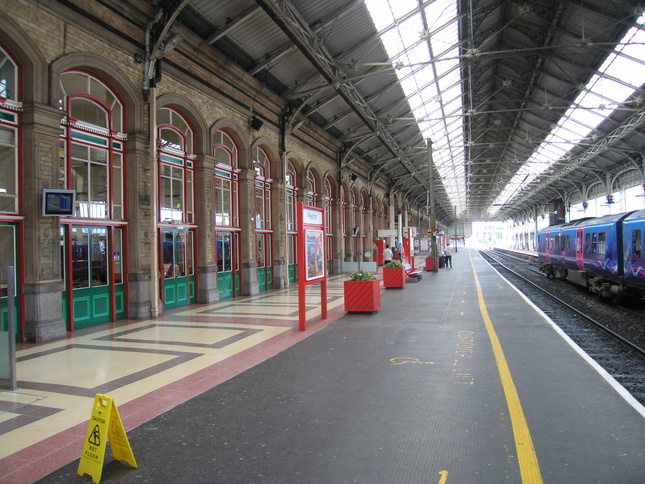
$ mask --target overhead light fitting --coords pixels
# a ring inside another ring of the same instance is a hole
[[[163,49],[163,53],[169,52],[173,50],[181,43],[184,38],[184,34],[178,33],[174,33],[167,39],[164,45]]]

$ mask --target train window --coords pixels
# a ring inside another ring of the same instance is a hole
[[[590,253],[591,251],[591,234],[587,233],[585,236],[585,253]]]
[[[632,232],[632,251],[633,257],[640,258],[642,253],[642,232],[639,230]]]
[[[555,242],[554,249],[558,251],[561,250],[561,236],[559,235],[557,235],[555,239]]]
[[[597,253],[601,254],[605,254],[606,248],[606,233],[601,231],[598,235],[598,240]]]
[[[592,236],[591,249],[590,253],[594,254],[598,253],[598,235],[597,233],[593,233]]]

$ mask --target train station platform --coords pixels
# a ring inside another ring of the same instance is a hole
[[[89,483],[92,478],[76,474],[95,394],[109,394],[118,407],[138,468],[106,456],[101,482],[246,483],[557,483],[645,483],[645,409],[587,357],[536,308],[502,279],[474,250],[461,249],[452,256],[453,268],[423,273],[423,279],[402,289],[382,289],[380,310],[369,315],[343,312],[342,276],[331,277],[328,290],[329,318],[321,321],[315,285],[308,288],[308,329],[299,332],[296,288],[172,311],[156,320],[122,322],[75,334],[62,341],[20,347],[18,370],[21,389],[0,392],[0,483]]]

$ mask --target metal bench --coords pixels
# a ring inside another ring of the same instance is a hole
[[[414,268],[409,264],[405,264],[404,267],[406,274],[406,278],[407,282],[417,282],[422,279],[422,269],[418,268]]]

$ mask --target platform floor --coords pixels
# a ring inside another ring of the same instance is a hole
[[[106,456],[101,482],[246,483],[568,483],[645,483],[645,409],[593,364],[536,309],[504,281],[476,252],[464,249],[453,255],[453,268],[424,273],[422,281],[399,289],[382,290],[382,308],[374,314],[348,314],[343,311],[342,276],[329,280],[329,319],[319,320],[317,285],[308,287],[308,331],[298,332],[297,292],[293,289],[170,312],[160,320],[132,321],[103,326],[57,342],[23,348],[19,352],[20,391],[0,391],[0,483],[89,483],[90,476],[76,476],[95,393],[109,394],[118,406],[138,466],[137,470]]]

